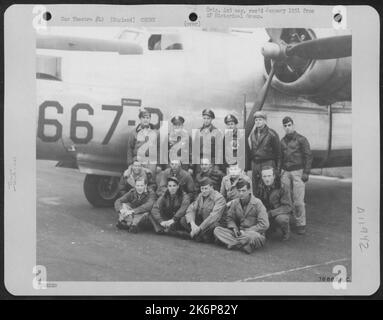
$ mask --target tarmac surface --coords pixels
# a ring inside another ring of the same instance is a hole
[[[85,175],[76,170],[55,167],[55,161],[37,161],[37,262],[47,268],[48,281],[210,281],[214,282],[253,281],[320,282],[322,277],[333,277],[332,268],[336,265],[344,265],[351,280],[351,195],[352,185],[350,179],[323,178],[311,176],[306,188],[307,234],[303,236],[292,233],[290,240],[285,243],[275,239],[268,240],[265,247],[249,255],[239,251],[234,251],[212,244],[202,244],[167,236],[160,236],[150,232],[131,234],[115,227],[117,215],[112,208],[93,208],[87,201],[83,193],[83,182]]]

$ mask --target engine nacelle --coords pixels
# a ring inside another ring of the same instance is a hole
[[[276,71],[272,83],[272,87],[285,94],[295,96],[302,96],[312,101],[323,105],[332,103],[338,101],[351,101],[351,57],[337,59],[321,60],[308,60],[298,57],[292,57],[280,66],[276,67]],[[284,29],[281,38],[285,43],[294,43],[294,39],[301,37],[303,41],[317,38],[317,33],[309,29]],[[267,77],[271,67],[271,60],[265,58],[265,70]]]

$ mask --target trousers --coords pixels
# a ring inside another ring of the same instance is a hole
[[[213,235],[214,228],[218,226],[218,221],[210,226],[199,232],[193,239],[198,242],[202,242],[209,243],[214,242],[214,233]],[[190,233],[191,231],[191,227],[189,223],[187,223],[186,219],[187,218],[183,217],[180,219],[180,223],[183,227],[185,229]],[[197,218],[195,222],[197,224],[195,225],[200,225],[202,222],[202,220]]]
[[[254,250],[263,247],[266,241],[265,236],[255,231],[247,230],[241,230],[241,235],[236,238],[232,229],[220,227],[216,227],[214,230],[214,235],[218,240],[226,245],[229,250],[233,248],[238,249],[247,245],[250,245],[251,249]]]
[[[136,226],[140,228],[141,229],[147,229],[151,227],[150,217],[150,213],[149,212],[145,212],[145,213],[138,214],[134,214],[133,217],[132,226]]]
[[[269,217],[270,225],[269,231],[271,232],[279,228],[283,232],[281,233],[286,234],[290,232],[290,228],[289,224],[290,220],[290,215],[288,214],[281,214],[274,217]]]
[[[187,236],[183,233],[187,233],[187,229],[185,227],[186,219],[184,222],[181,218],[180,221],[174,222],[170,227],[166,229],[154,218],[152,214],[151,213],[148,217],[148,218],[153,228],[156,233],[163,232],[165,232],[171,235],[173,234],[176,235],[182,235],[186,237]]]
[[[302,180],[303,169],[298,170],[290,171],[283,171],[281,178],[281,182],[289,189],[291,195],[293,207],[293,219],[296,226],[306,226],[306,213],[304,200],[305,194],[305,184]]]

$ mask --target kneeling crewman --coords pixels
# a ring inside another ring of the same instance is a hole
[[[169,177],[167,181],[167,189],[163,195],[159,198],[153,207],[150,220],[156,233],[165,233],[171,235],[179,236],[183,238],[190,238],[189,234],[185,228],[186,226],[184,217],[187,209],[190,204],[190,197],[180,187],[179,180],[175,177]]]
[[[193,203],[188,207],[186,217],[187,226],[191,237],[195,240],[201,242],[210,242],[214,241],[213,231],[221,219],[226,207],[226,203],[224,197],[219,192],[214,190],[212,181],[208,178],[205,178],[200,181],[200,186],[201,192]]]
[[[228,171],[228,175],[224,176],[222,180],[220,192],[225,198],[228,203],[228,207],[230,205],[231,201],[239,197],[237,186],[238,180],[243,179],[249,182],[251,186],[251,193],[252,191],[252,182],[251,180],[246,174],[239,166],[237,163],[230,165]]]
[[[291,199],[289,189],[285,185],[281,185],[280,179],[276,175],[273,167],[269,166],[262,168],[261,174],[262,182],[257,192],[257,196],[263,203],[267,210],[269,216],[269,220],[271,225],[269,231],[278,231],[279,228],[282,232],[282,240],[288,240],[290,235],[290,217],[293,209],[292,208]]]
[[[124,195],[128,191],[135,187],[135,182],[139,179],[146,179],[148,182],[148,187],[154,190],[156,186],[153,180],[151,171],[143,166],[139,161],[135,160],[131,166],[126,170],[124,172],[120,180],[118,188],[119,188],[119,192],[120,196]]]
[[[178,181],[179,187],[184,191],[191,197],[193,196],[195,189],[195,185],[192,177],[189,172],[183,169],[181,163],[180,159],[173,159],[170,163],[170,168],[168,168],[162,172],[161,171],[160,177],[159,188],[158,186],[157,194],[160,198],[166,191],[168,187],[168,179],[171,177],[176,177]]]
[[[265,233],[269,227],[269,222],[266,209],[260,200],[254,197],[251,192],[251,187],[249,182],[242,179],[237,183],[237,187],[239,194],[239,198],[233,200],[231,205],[227,213],[227,228],[221,227],[216,227],[214,230],[215,237],[221,242],[226,245],[228,249],[238,249],[250,254],[256,249],[263,247],[266,241]]]

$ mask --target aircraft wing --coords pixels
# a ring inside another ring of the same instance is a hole
[[[101,39],[80,37],[63,35],[55,35],[37,34],[36,47],[40,49],[66,50],[71,51],[81,51],[116,52],[120,54],[133,55],[138,54],[142,54],[143,52],[141,45],[130,41],[115,39]]]

